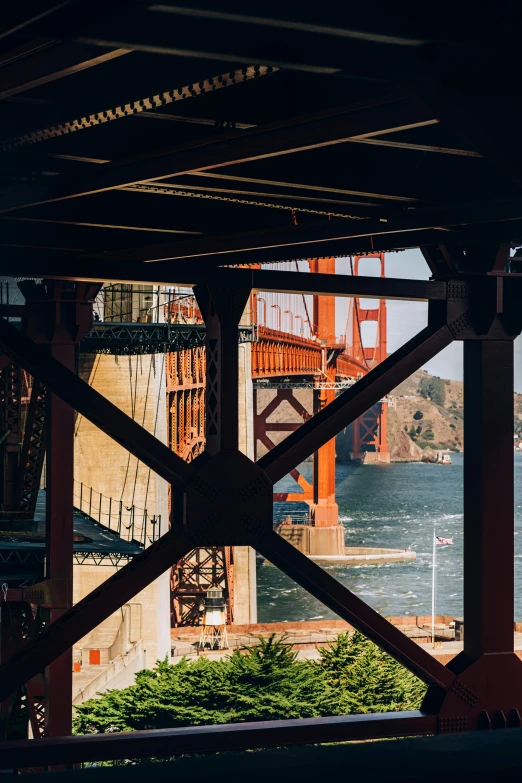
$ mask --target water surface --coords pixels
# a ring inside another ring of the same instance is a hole
[[[417,560],[403,563],[351,566],[322,566],[329,572],[383,615],[431,614],[431,574],[433,529],[438,535],[453,538],[453,546],[437,547],[437,613],[458,616],[463,615],[463,570],[462,559],[463,537],[463,454],[452,455],[453,464],[449,466],[398,463],[386,466],[360,466],[341,464],[337,465],[337,497],[340,518],[345,528],[345,544],[404,548],[411,547],[417,554]],[[265,564],[258,566],[258,621],[262,622],[332,618],[334,614],[273,566]],[[522,536],[518,535],[522,530],[522,454],[515,454],[515,616],[517,620],[522,620]],[[277,485],[277,491],[295,490],[295,484],[287,477]],[[283,517],[288,513],[288,504],[276,504],[276,516]],[[311,465],[302,465],[301,471],[309,477]]]

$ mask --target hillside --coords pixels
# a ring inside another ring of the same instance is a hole
[[[393,403],[388,409],[388,440],[393,462],[421,458],[426,449],[448,449],[454,452],[462,451],[464,446],[464,424],[463,383],[437,378],[420,369],[394,390],[392,395]],[[515,432],[522,432],[522,394],[514,394],[515,420]]]

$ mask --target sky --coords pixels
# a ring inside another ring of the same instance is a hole
[[[388,322],[388,352],[393,352],[427,325],[427,317],[428,307],[427,302],[412,302],[389,300],[387,304]],[[415,249],[394,253],[387,253],[385,259],[387,277],[429,280],[430,271],[420,251]],[[442,378],[463,381],[463,359],[462,342],[455,341],[424,366],[427,371]],[[522,393],[522,337],[515,340],[515,391]],[[336,302],[337,320],[337,333],[344,333],[347,307],[346,300],[337,298]],[[360,262],[360,274],[372,276],[378,274],[378,259],[367,259]],[[337,273],[349,273],[350,267],[348,259],[337,259]],[[371,334],[365,335],[363,330],[363,341],[367,345],[374,345],[375,339]],[[370,307],[374,306],[376,300],[363,300]],[[369,330],[373,326],[368,324]]]

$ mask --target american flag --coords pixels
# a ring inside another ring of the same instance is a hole
[[[436,544],[439,545],[452,545],[453,543],[453,538],[436,536]]]

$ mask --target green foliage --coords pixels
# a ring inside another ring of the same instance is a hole
[[[407,432],[408,432],[408,426],[406,423],[404,426],[404,431]]]
[[[449,424],[450,428],[456,429],[456,426],[453,422]]]
[[[432,430],[431,429],[427,429],[424,431],[424,435],[425,439],[429,441],[434,439],[434,434]]]
[[[96,699],[91,699],[76,707],[74,733],[98,733],[184,726],[323,716],[341,714],[418,708],[425,686],[399,664],[358,633],[346,633],[320,651],[320,661],[300,661],[290,646],[273,635],[253,646],[237,650],[222,660],[210,660],[202,656],[195,661],[184,659],[172,666],[167,660],[159,661],[153,670],[142,670],[136,674],[134,685],[121,690],[112,690]]]
[[[416,434],[419,435],[422,431],[422,426],[419,424],[416,429]]]
[[[416,435],[416,431],[413,425],[412,425],[408,433],[410,438],[415,439]]]
[[[363,713],[418,709],[425,691],[425,685],[387,654],[358,632],[340,634],[335,642],[320,650],[321,656],[319,664],[327,674],[328,679],[337,699],[335,703],[336,714]]]
[[[413,419],[416,420],[421,420],[423,417],[423,412],[419,410],[417,410],[413,415]]]
[[[426,399],[429,399],[438,405],[443,406],[445,402],[446,391],[444,382],[439,377],[422,377],[419,382],[418,393]]]

